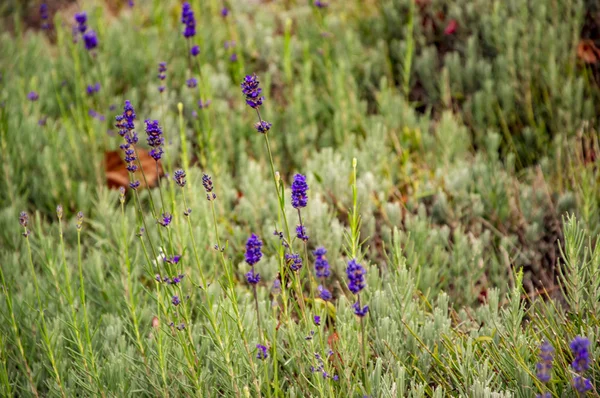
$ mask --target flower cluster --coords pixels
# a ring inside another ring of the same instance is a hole
[[[207,109],[210,105],[212,101],[210,100],[205,100],[204,102],[201,100],[199,100],[197,104],[200,109]]]
[[[166,62],[160,62],[158,68],[158,77],[161,82],[163,82],[166,78],[167,65]],[[165,86],[161,84],[158,89],[161,94],[165,89]]]
[[[180,274],[172,278],[167,277],[169,276],[162,277],[158,273],[157,275],[156,273],[155,280],[160,283],[164,283],[163,282],[168,284],[175,285],[179,284],[181,282],[185,275],[184,274]]]
[[[83,212],[79,211],[76,215],[76,228],[79,232],[82,228],[84,217]]]
[[[315,0],[314,3],[314,5],[318,8],[324,8],[328,7],[329,4],[326,2],[319,0]]]
[[[302,266],[302,259],[299,254],[289,253],[291,254],[285,254],[286,263],[287,263],[291,270],[295,272],[299,270]]]
[[[164,143],[164,139],[162,130],[158,124],[158,120],[145,120],[147,137],[147,141],[148,145],[152,148],[149,153],[152,158],[156,161],[160,160],[164,152],[162,146]]]
[[[258,109],[263,103],[264,97],[260,94],[262,94],[262,90],[259,86],[259,81],[256,75],[255,74],[251,75],[247,75],[241,84],[242,92],[244,94],[247,105],[254,109]]]
[[[305,226],[300,224],[296,226],[296,237],[301,240],[306,242],[309,238],[309,236],[307,235]]]
[[[203,174],[202,180],[202,184],[206,192],[208,201],[214,200],[216,199],[216,195],[213,191],[214,187],[213,186],[212,180],[210,176],[206,174]]]
[[[266,346],[259,344],[258,343],[256,347],[257,349],[257,359],[265,360],[268,356],[268,350]]]
[[[346,272],[349,282],[348,287],[352,293],[357,294],[365,287],[365,283],[364,276],[366,272],[364,268],[354,259],[349,261]]]
[[[272,126],[272,124],[266,121],[262,120],[261,121],[255,124],[255,128],[257,131],[257,132],[265,134],[269,131]]]
[[[29,100],[33,102],[38,100],[39,98],[38,92],[32,91],[28,93],[27,98]]]
[[[181,23],[185,25],[185,29],[183,33],[184,37],[188,39],[191,37],[195,36],[196,32],[195,27],[196,29],[196,23],[193,11],[190,4],[187,2],[183,2],[182,8]]]
[[[574,357],[571,367],[577,374],[573,380],[573,386],[581,395],[592,389],[590,380],[584,377],[583,375],[590,367],[589,349],[590,343],[586,337],[577,336],[570,344],[570,348]]]
[[[124,152],[124,159],[127,164],[126,168],[129,172],[134,173],[136,172],[138,167],[135,163],[136,160],[135,151],[132,145],[128,143],[124,143],[120,145],[120,147]]]
[[[316,353],[314,355],[315,359],[317,362],[317,366],[311,366],[310,370],[311,370],[312,373],[321,373],[322,377],[325,379],[330,378],[335,381],[339,380],[339,377],[337,375],[331,376],[327,371],[326,373],[324,361],[320,354]],[[333,351],[329,350],[327,353],[327,357],[329,357],[333,355]]]
[[[348,286],[351,292],[355,294],[359,294],[361,290],[365,288],[365,282],[364,278],[366,271],[355,259],[349,261],[346,272],[349,280],[349,284]],[[359,299],[353,304],[354,314],[362,318],[367,314],[369,307],[365,306],[361,308],[360,303],[360,296]]]
[[[254,265],[259,262],[262,257],[262,243],[258,236],[252,234],[247,241],[246,246],[245,259],[246,263],[252,267],[250,271],[246,275],[247,282],[252,285],[256,285],[260,280],[260,276],[257,272],[255,274]]]
[[[91,29],[88,29],[87,22],[87,16],[86,12],[75,13],[75,20],[77,25],[74,31],[82,35],[86,49],[88,50],[92,50],[98,46],[98,40],[95,31]]]
[[[198,45],[194,45],[190,50],[190,54],[195,57],[200,54],[200,49]]]
[[[157,222],[164,227],[168,227],[172,220],[172,215],[169,213],[163,213],[161,216],[161,217]]]
[[[537,378],[543,383],[548,383],[550,379],[550,374],[552,367],[554,355],[554,350],[552,346],[549,342],[545,341],[540,345],[540,352],[539,357],[540,359],[536,366],[537,373],[536,374]]]
[[[177,185],[183,188],[186,184],[186,174],[184,170],[183,169],[179,169],[174,171],[173,178]]]
[[[292,196],[291,203],[294,208],[298,209],[306,207],[308,201],[307,192],[309,188],[304,175],[300,174],[296,174],[291,187],[292,191]]]
[[[313,253],[315,256],[315,269],[317,278],[325,278],[329,277],[331,273],[329,264],[326,258],[324,257],[327,252],[324,247],[318,247]]]
[[[39,8],[40,16],[42,22],[41,27],[44,31],[50,29],[49,17],[48,8],[47,4],[43,3],[42,3]]]
[[[175,295],[173,296],[171,301],[174,306],[178,306],[181,302],[181,298],[180,300],[179,296]]]
[[[191,78],[186,81],[187,88],[196,88],[198,83],[198,80],[195,78]]]
[[[128,143],[133,145],[138,142],[138,138],[136,132],[134,131],[135,127],[134,121],[136,117],[134,109],[129,100],[126,100],[125,102],[123,114],[115,117],[116,122],[115,127],[119,128],[119,135],[125,138]]]
[[[95,93],[99,92],[101,87],[100,85],[101,84],[97,82],[96,84],[90,85],[87,86],[86,91],[88,95],[92,95]]]
[[[24,211],[22,211],[19,216],[19,221],[20,225],[24,228],[23,236],[27,238],[29,236],[30,232],[27,228],[29,220],[29,218],[28,214]]]

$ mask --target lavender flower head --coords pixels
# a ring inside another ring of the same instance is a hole
[[[548,341],[543,341],[540,347],[539,361],[536,366],[537,373],[536,374],[538,379],[543,383],[549,382],[550,378],[550,372],[552,367],[554,350]]]
[[[46,3],[42,3],[40,6],[39,10],[40,14],[40,17],[42,21],[41,28],[44,30],[50,29],[50,23],[48,22],[49,18],[48,7]]]
[[[254,73],[253,75],[247,75],[241,84],[242,92],[245,97],[247,105],[254,109],[258,109],[262,105],[264,98],[261,94],[262,90],[259,86],[259,81]]]
[[[227,7],[223,7],[221,11],[221,16],[225,18],[226,17],[228,16],[229,12],[228,8]]]
[[[38,100],[39,98],[38,92],[32,91],[28,93],[27,98],[29,100],[33,102]]]
[[[160,80],[164,80],[166,77],[167,66],[166,62],[160,62],[158,68],[158,77]]]
[[[126,100],[125,102],[123,114],[115,117],[116,122],[115,126],[119,129],[119,135],[125,138],[128,143],[133,144],[137,143],[138,139],[136,133],[133,131],[135,127],[134,121],[136,117],[134,109],[129,100]]]
[[[272,124],[266,121],[262,120],[254,125],[255,129],[260,133],[265,134],[271,129],[272,125]]]
[[[268,356],[268,350],[266,346],[259,344],[256,347],[258,351],[257,354],[257,358],[263,360],[267,358]]]
[[[190,4],[188,2],[184,2],[182,6],[182,10],[181,21],[185,26],[185,30],[184,30],[183,34],[185,38],[189,38],[195,36],[196,32],[195,27],[196,27],[196,23],[193,11]]]
[[[315,0],[314,3],[314,5],[318,8],[324,8],[328,7],[329,4],[326,2],[319,0]]]
[[[172,215],[169,213],[163,213],[161,217],[158,221],[158,223],[164,227],[168,227],[172,220]]]
[[[320,316],[316,315],[313,317],[313,321],[316,326],[320,326],[321,318]]]
[[[134,173],[136,172],[138,168],[135,162],[136,161],[135,150],[134,150],[132,145],[128,143],[124,143],[120,145],[120,147],[124,152],[124,159],[127,164],[126,168],[130,173]]]
[[[306,207],[308,200],[307,195],[307,191],[309,188],[306,182],[306,177],[301,174],[297,174],[294,176],[294,180],[291,187],[292,191],[292,196],[291,201],[294,208],[298,209]]]
[[[216,199],[216,195],[213,191],[214,188],[211,177],[207,174],[203,174],[202,180],[202,184],[206,192],[208,201],[214,200]]]
[[[172,298],[172,303],[174,306],[178,306],[181,302],[180,298],[176,295],[175,294]]]
[[[196,78],[191,78],[186,81],[187,88],[193,88],[197,87],[197,84],[198,82]]]
[[[256,285],[260,280],[260,274],[255,272],[253,267],[249,272],[245,274],[246,279],[249,284],[252,285]]]
[[[186,184],[186,174],[184,170],[182,169],[177,169],[179,170],[175,170],[173,177],[177,185],[183,188]]]
[[[194,45],[190,50],[190,54],[195,57],[200,54],[200,49],[198,45]]]
[[[360,304],[358,301],[353,304],[353,306],[354,314],[362,318],[363,317],[367,314],[369,309],[368,305],[366,305],[362,308],[361,309]]]
[[[25,228],[28,226],[29,218],[29,217],[27,213],[28,212],[22,211],[19,216],[19,222],[21,226]]]
[[[302,225],[297,225],[296,228],[296,237],[301,240],[305,242],[308,241],[309,237],[306,232],[306,228]]]
[[[164,143],[164,139],[162,130],[159,125],[157,120],[145,120],[147,137],[147,141],[148,145],[152,148],[149,153],[152,158],[156,161],[160,160],[164,152],[162,146]]]
[[[88,85],[86,89],[86,91],[88,95],[92,95],[100,91],[101,86],[99,82],[98,82],[93,85]]]
[[[86,32],[83,36],[84,43],[87,50],[89,51],[95,49],[98,45],[98,40],[95,31],[90,29],[90,30]]]
[[[569,344],[574,357],[571,367],[578,373],[582,373],[588,370],[590,365],[589,351],[590,341],[585,337],[578,336]]]
[[[366,271],[361,265],[357,263],[355,259],[349,261],[346,272],[349,280],[349,288],[352,293],[357,294],[365,287],[365,283],[364,276]]]
[[[197,104],[200,109],[207,109],[210,105],[212,101],[210,100],[205,100],[204,102],[200,99]]]
[[[77,29],[80,33],[84,33],[87,29],[87,24],[86,26],[87,20],[87,16],[86,12],[82,12],[80,13],[76,13],[74,17],[75,20],[77,24]]]
[[[590,342],[588,338],[580,336],[577,336],[570,344],[570,348],[573,354],[574,359],[571,365],[573,369],[577,374],[573,380],[573,387],[582,395],[592,389],[591,381],[584,377],[583,378],[583,373],[589,369],[590,365],[589,350]]]
[[[327,252],[324,247],[318,247],[313,253],[315,256],[315,270],[317,278],[325,278],[329,277],[331,273],[329,264],[326,258],[324,257]]]
[[[295,272],[299,270],[302,266],[302,259],[299,254],[288,254],[290,253],[284,255],[287,263],[291,270]]]
[[[254,234],[252,234],[247,241],[246,246],[245,259],[246,263],[252,266],[259,262],[262,257],[262,253],[261,249],[262,247],[262,243],[258,236]]]
[[[573,380],[573,387],[577,390],[579,394],[583,395],[588,391],[592,390],[592,386],[590,380],[582,376],[575,376]]]
[[[332,295],[330,291],[326,288],[321,285],[319,285],[318,288],[319,296],[322,300],[327,301],[331,300],[332,299]]]

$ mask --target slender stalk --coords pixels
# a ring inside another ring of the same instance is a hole
[[[83,269],[81,251],[81,224],[78,224],[77,229],[77,242],[78,264],[80,284],[80,288],[79,291],[81,304],[83,311],[84,329],[87,341],[91,363],[91,367],[94,373],[94,377],[97,383],[99,391],[102,397],[106,397],[99,377],[94,354],[89,324],[89,319],[86,302],[84,281],[83,276]]]
[[[12,296],[8,288],[3,271],[3,267],[0,267],[0,275],[2,286],[8,309],[10,314],[11,326],[13,330],[15,341],[25,369],[25,373],[32,393],[35,397],[39,397],[35,382],[34,382],[31,369],[28,362],[23,346],[19,331],[19,327],[17,323],[14,311]]]
[[[41,299],[37,277],[35,270],[29,237],[29,233],[26,227],[24,227],[24,235],[26,240],[29,262],[31,272],[37,299],[38,307],[40,313],[41,319],[42,338],[44,341],[44,345],[57,383],[63,397],[66,397],[58,369],[54,352],[52,348],[52,344],[49,337],[47,325],[45,317],[45,309]]]

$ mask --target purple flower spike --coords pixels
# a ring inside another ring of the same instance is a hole
[[[175,294],[172,298],[172,303],[174,306],[178,306],[181,302],[180,298],[176,295]]]
[[[195,27],[196,27],[196,23],[193,11],[190,4],[188,2],[184,2],[182,6],[182,10],[181,21],[185,26],[185,30],[184,30],[183,34],[186,39],[195,36],[196,32]]]
[[[77,24],[77,29],[80,33],[84,33],[87,29],[87,24],[86,26],[87,20],[87,16],[86,12],[82,12],[80,13],[76,13],[74,17],[78,25]]]
[[[198,81],[196,78],[191,78],[186,81],[187,88],[193,88],[197,87]]]
[[[316,326],[320,326],[321,322],[321,317],[317,315],[316,315],[313,317],[313,321]]]
[[[84,41],[86,49],[90,51],[94,49],[98,46],[98,40],[95,31],[90,29],[90,30],[86,32],[83,36]]]
[[[571,367],[578,373],[582,373],[588,370],[590,365],[589,351],[590,341],[585,337],[578,336],[569,344],[574,357]]]
[[[297,174],[294,176],[294,180],[291,187],[292,191],[292,197],[291,201],[293,207],[297,209],[301,208],[306,207],[308,200],[307,195],[307,191],[309,188],[306,182],[306,177],[301,174]]]
[[[262,247],[262,243],[258,236],[253,233],[247,241],[246,248],[245,259],[246,263],[252,266],[259,262],[262,257],[262,253],[261,249]]]
[[[317,278],[325,278],[329,277],[331,272],[330,270],[330,266],[326,258],[324,257],[327,252],[324,247],[319,247],[312,253],[316,256],[315,263],[315,269]]]
[[[296,237],[301,240],[306,242],[307,240],[308,242],[309,237],[306,232],[306,228],[302,225],[297,225],[296,228]]]
[[[224,17],[224,18],[228,16],[229,12],[229,10],[225,7],[223,7],[221,11],[221,16]]]
[[[166,227],[171,223],[172,219],[172,215],[169,213],[163,213],[161,219],[157,222],[161,225],[165,227]]]
[[[162,146],[164,143],[164,139],[162,130],[159,125],[157,120],[152,121],[150,120],[145,120],[147,137],[147,141],[148,145],[152,148],[149,153],[152,158],[156,161],[160,160],[164,152]]]
[[[177,185],[183,188],[186,184],[186,174],[184,170],[182,169],[177,169],[179,170],[175,170],[173,177]]]
[[[319,296],[322,300],[327,301],[328,301],[332,299],[332,295],[330,291],[321,285],[319,285],[318,288]]]
[[[272,124],[266,121],[262,120],[261,121],[255,124],[255,129],[260,133],[265,134],[271,129],[272,125]]]
[[[363,317],[367,314],[369,309],[368,305],[364,306],[361,310],[361,308],[358,302],[357,302],[351,307],[353,307],[355,315],[356,315],[362,318]]]
[[[33,102],[38,100],[39,98],[38,92],[32,91],[28,93],[27,98],[29,100]]]
[[[200,49],[198,45],[195,45],[191,48],[190,53],[191,55],[195,57],[200,54]]]
[[[268,350],[266,346],[258,344],[256,347],[258,350],[257,354],[257,358],[263,360],[267,358],[268,356]]]
[[[574,388],[578,391],[578,393],[582,395],[586,393],[588,391],[592,389],[592,386],[590,380],[582,376],[576,376],[573,380],[573,384]]]
[[[246,279],[249,284],[252,285],[257,285],[260,280],[260,274],[255,272],[253,267],[249,272],[245,274]]]
[[[328,7],[329,4],[326,2],[319,0],[315,0],[314,3],[314,5],[318,8],[324,8]]]
[[[254,109],[258,109],[262,105],[264,98],[261,94],[262,90],[259,86],[259,82],[256,75],[247,75],[244,79],[241,85],[242,91],[245,97],[247,105]]]
[[[349,281],[349,289],[355,294],[359,293],[365,286],[364,276],[366,271],[361,265],[357,263],[355,259],[349,260],[348,266],[346,271]]]
[[[302,260],[299,254],[285,254],[285,258],[287,263],[291,270],[295,272],[299,270],[302,266]]]
[[[540,346],[540,352],[539,357],[540,359],[536,366],[537,372],[537,378],[543,383],[549,382],[550,378],[550,372],[552,367],[554,350],[552,346],[545,340]]]

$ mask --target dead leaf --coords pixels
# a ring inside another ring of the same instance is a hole
[[[593,41],[588,39],[580,41],[577,47],[577,56],[586,63],[593,64],[597,62],[600,57],[600,51],[595,45]]]
[[[123,159],[123,151],[105,151],[104,164],[107,181],[107,186],[112,189],[117,189],[120,187],[124,187],[128,188],[130,180],[129,173],[126,168],[126,163]],[[155,187],[159,178],[164,175],[162,165],[159,161],[157,170],[156,162],[145,149],[138,148],[137,151],[141,167],[143,169],[145,177],[149,187]],[[145,188],[144,179],[142,174],[139,170],[135,173],[135,177],[140,181],[140,187]]]

